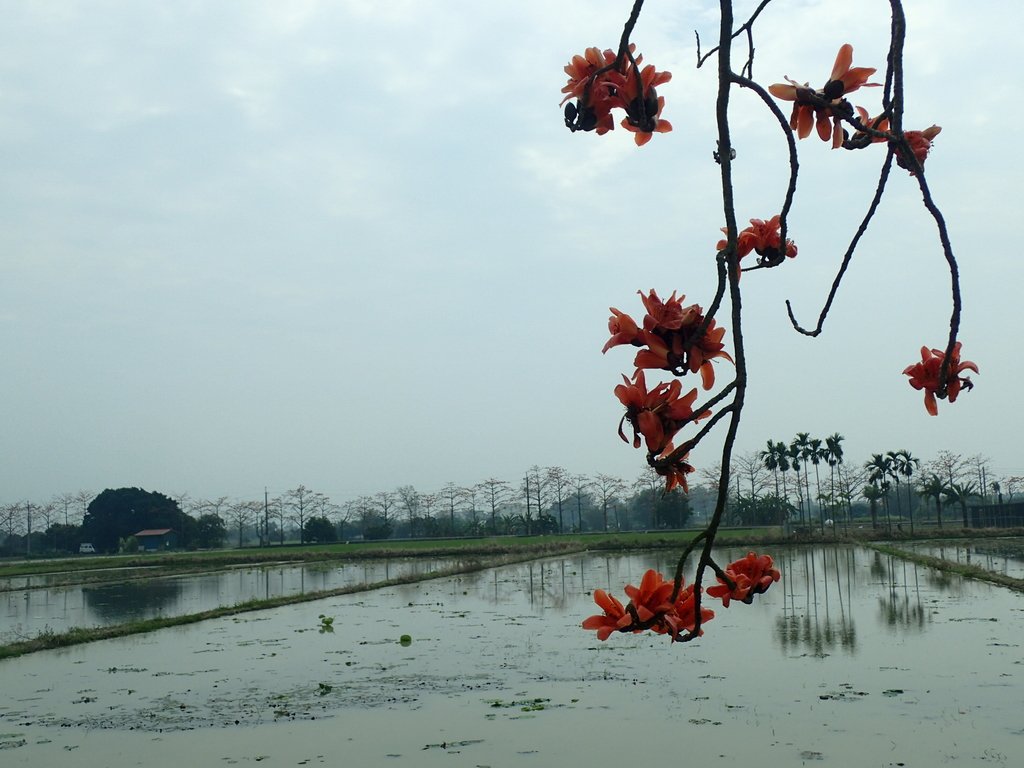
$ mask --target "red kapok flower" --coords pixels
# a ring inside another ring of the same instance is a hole
[[[938,349],[921,348],[921,362],[908,366],[903,373],[910,377],[910,384],[914,389],[923,390],[926,409],[933,416],[938,415],[936,397],[948,399],[950,403],[954,402],[962,389],[970,390],[974,387],[969,377],[960,376],[963,371],[968,370],[979,373],[977,365],[970,361],[960,361],[961,342],[955,342],[944,382],[940,379],[942,365],[945,359],[945,351]]]
[[[624,590],[631,599],[629,606],[625,607],[616,599],[603,590],[594,590],[594,600],[604,613],[588,617],[582,624],[583,629],[597,630],[599,640],[605,641],[612,632],[640,632],[647,628],[659,634],[670,634],[675,641],[684,632],[692,632],[696,626],[696,615],[693,585],[681,589],[675,601],[671,599],[675,582],[665,580],[659,572],[649,568],[642,578],[640,588],[628,584]],[[701,624],[714,618],[714,611],[701,608]]]
[[[885,133],[889,132],[889,119],[884,114],[872,118],[864,107],[858,106],[855,108],[862,124],[877,131]],[[850,139],[850,143],[856,145],[885,142],[888,139],[884,136],[878,136],[857,130]]]
[[[583,56],[575,55],[563,69],[570,79],[561,91],[566,94],[562,104],[576,97],[577,104],[566,106],[566,123],[571,129],[594,130],[600,135],[613,129],[614,123],[611,114],[612,108],[624,106],[619,95],[623,75],[615,69],[609,69],[591,81],[591,77],[599,70],[614,63],[617,54],[609,49],[602,51],[596,47],[586,48]],[[589,82],[590,88],[588,93],[587,86]]]
[[[718,327],[713,319],[709,322],[703,333],[696,336],[705,319],[699,304],[682,307],[683,296],[676,297],[675,291],[666,301],[662,301],[653,289],[646,295],[640,292],[641,298],[648,312],[644,319],[640,340],[632,342],[639,346],[646,345],[647,349],[639,351],[634,361],[635,367],[643,369],[664,369],[680,375],[687,370],[693,373],[700,372],[704,390],[710,389],[714,384],[715,375],[712,360],[720,358],[733,362],[731,356],[725,351],[722,341],[726,329]]]
[[[675,290],[667,300],[663,301],[652,288],[647,296],[641,291],[637,291],[647,311],[643,324],[646,331],[675,331],[694,324],[700,316],[700,308],[697,304],[686,307],[681,306],[686,295],[680,295],[677,299]]]
[[[617,630],[619,623],[624,617],[630,619],[621,602],[601,589],[595,589],[594,594],[594,602],[603,610],[603,614],[593,615],[583,621],[582,628],[589,630],[597,630],[597,638],[602,641],[606,640],[611,633]]]
[[[612,335],[602,349],[602,353],[615,346],[626,344],[633,344],[640,345],[642,341],[641,332],[635,321],[628,315],[611,306],[610,310],[612,314],[608,322],[608,328]]]
[[[681,383],[678,379],[668,383],[661,383],[651,390],[647,390],[643,370],[637,370],[632,380],[623,375],[624,383],[615,387],[615,394],[626,408],[626,412],[620,421],[619,434],[624,441],[629,442],[623,430],[623,423],[628,421],[634,429],[633,447],[640,447],[640,435],[644,437],[648,452],[654,454],[661,453],[681,427],[691,421],[697,421],[711,414],[707,412],[694,415],[692,406],[697,396],[696,388],[681,397]]]
[[[624,589],[636,611],[641,622],[647,622],[656,616],[672,610],[672,604],[670,600],[674,585],[673,581],[666,581],[661,574],[653,569],[649,569],[644,574],[639,588],[627,584]]]
[[[763,593],[775,582],[780,581],[780,572],[774,568],[772,558],[767,555],[759,556],[752,552],[745,557],[729,564],[724,570],[725,574],[733,583],[732,588],[719,575],[718,580],[719,584],[708,588],[707,593],[712,596],[721,598],[724,607],[728,607],[731,599],[736,599],[748,604],[752,603],[754,595]]]
[[[852,67],[853,47],[845,43],[839,50],[829,79],[823,88],[818,90],[811,89],[807,82],[802,85],[786,76],[787,82],[770,85],[768,91],[778,98],[794,102],[790,123],[791,127],[801,140],[810,134],[812,125],[816,125],[819,137],[824,141],[832,140],[833,148],[840,147],[844,138],[839,117],[834,115],[832,107],[819,104],[823,100],[837,107],[846,95],[864,86],[878,86],[880,83],[868,83],[867,79],[875,72],[875,68]]]
[[[677,449],[670,442],[660,456],[653,458],[649,458],[649,463],[658,475],[666,478],[665,494],[680,486],[684,493],[688,493],[687,475],[696,470],[688,461],[689,451],[692,445],[685,443]]]
[[[692,584],[683,588],[672,607],[672,611],[668,612],[664,615],[665,630],[671,635],[674,641],[679,639],[684,632],[692,633],[696,626],[696,601]],[[700,612],[700,622],[702,626],[715,617],[714,611],[702,606]],[[697,636],[701,636],[705,633],[700,629]]]
[[[905,131],[903,135],[909,145],[918,165],[922,168],[932,146],[933,139],[941,132],[941,126],[934,125],[922,131]],[[911,176],[917,175],[913,164],[897,144],[896,159],[899,166],[908,170]]]
[[[785,257],[795,258],[798,251],[797,247],[792,240],[787,238],[784,254],[781,248],[780,214],[766,221],[758,219],[750,219],[750,225],[739,233],[737,239],[737,256],[741,259],[753,251],[759,255],[758,263],[771,266],[781,263]],[[722,239],[717,244],[716,248],[720,250],[725,249],[728,240]],[[723,232],[727,234],[727,228],[722,228]]]
[[[631,65],[623,75],[622,96],[627,115],[621,123],[622,127],[634,133],[634,139],[637,146],[642,146],[650,140],[655,132],[668,132],[672,130],[672,124],[660,117],[665,102],[663,97],[657,94],[655,87],[671,80],[671,72],[656,72],[654,65],[645,65],[641,71]]]

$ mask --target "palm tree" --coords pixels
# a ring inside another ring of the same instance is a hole
[[[767,440],[767,449],[761,451],[759,455],[766,469],[772,472],[774,476],[776,497],[779,497],[779,479],[780,459],[784,460],[784,456],[780,456],[776,449],[775,445],[771,440]]]
[[[809,440],[805,451],[806,457],[814,467],[816,476],[816,498],[818,502],[819,510],[819,517],[822,534],[824,533],[825,523],[824,507],[821,502],[822,497],[820,485],[820,474],[819,467],[820,463],[825,457],[825,450],[820,439],[815,438]]]
[[[936,502],[937,510],[937,522],[940,529],[943,527],[942,516],[942,497],[946,490],[946,486],[942,479],[936,474],[930,474],[922,483],[919,487],[918,492],[927,499],[934,498]]]
[[[911,495],[912,486],[910,480],[915,471],[920,465],[920,461],[915,457],[906,449],[901,449],[895,453],[894,468],[898,475],[901,475],[906,478],[908,502],[908,512],[910,519],[911,533],[914,533],[914,522]]]
[[[978,496],[977,489],[973,482],[968,482],[964,483],[952,483],[944,492],[948,501],[959,503],[961,507],[963,520],[963,526],[966,530],[969,526],[967,511],[967,501],[971,498]]]
[[[889,513],[889,499],[888,492],[889,484],[887,480],[893,473],[891,460],[887,455],[879,454],[873,454],[871,460],[865,464],[865,468],[869,471],[869,475],[868,479],[871,484],[878,487],[881,491],[885,492],[884,499],[887,521],[887,526],[891,531],[891,521]]]
[[[877,504],[882,495],[882,493],[876,485],[873,484],[865,486],[862,490],[861,494],[869,503],[873,529],[877,529]]]
[[[797,475],[798,489],[798,499],[801,505],[801,518],[803,521],[803,499],[807,496],[807,518],[810,522],[809,484],[807,480],[807,461],[810,456],[810,434],[806,432],[799,432],[790,444],[788,452],[794,469]],[[800,469],[803,465],[804,475],[803,481],[800,480]]]
[[[896,483],[896,489],[897,511],[899,518],[902,522],[902,505],[900,495],[900,486],[901,468],[902,462],[900,454],[896,451],[889,451],[884,455],[888,461],[888,474]]]
[[[825,439],[825,459],[830,468],[830,492],[833,499],[835,499],[835,475],[836,467],[843,463],[843,450],[841,446],[844,437],[837,432]]]

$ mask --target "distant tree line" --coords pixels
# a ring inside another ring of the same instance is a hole
[[[516,481],[491,477],[468,487],[449,482],[434,491],[421,491],[409,484],[340,502],[303,485],[263,498],[234,499],[224,496],[206,499],[127,488],[64,493],[42,503],[23,501],[0,505],[0,555],[35,555],[77,552],[80,544],[90,542],[100,551],[116,552],[135,545],[129,539],[142,529],[173,528],[181,548],[262,546],[331,542],[337,540],[543,534],[680,528],[709,514],[717,493],[718,467],[707,467],[685,496],[679,490],[663,495],[663,482],[647,468],[631,481],[605,474],[573,474],[564,468],[532,466]],[[948,525],[951,506],[957,511],[956,525],[967,525],[967,504],[1012,502],[1024,482],[1023,476],[995,477],[987,458],[942,451],[926,463],[902,449],[873,454],[868,461],[851,462],[844,454],[842,434],[819,439],[801,431],[791,440],[768,440],[763,450],[733,457],[727,522],[736,525],[785,525],[810,530],[839,525],[903,526]]]

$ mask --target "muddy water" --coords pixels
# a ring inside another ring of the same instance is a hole
[[[372,583],[405,576],[430,573],[457,564],[455,559],[401,558],[339,565],[334,563],[290,564],[256,567],[240,567],[211,573],[139,579],[138,568],[124,574],[124,580],[98,584],[48,587],[45,575],[20,578],[24,585],[6,585],[8,591],[0,591],[0,643],[33,636],[47,628],[59,632],[70,628],[103,626],[156,617],[189,614],[255,599],[263,599]]]
[[[966,581],[861,549],[825,548],[777,552],[784,580],[751,606],[720,607],[704,638],[684,646],[646,635],[614,636],[604,644],[577,627],[594,610],[589,591],[637,581],[647,567],[669,568],[664,555],[559,558],[295,606],[0,662],[0,761],[3,765],[162,766],[235,764],[393,766],[615,766],[635,762],[733,765],[744,759],[778,767],[828,761],[837,766],[1018,765],[1024,750],[1021,632],[1024,627],[1024,597],[990,585]],[[319,632],[319,613],[334,617],[334,632]]]

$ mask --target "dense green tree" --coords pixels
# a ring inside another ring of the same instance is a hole
[[[61,523],[57,523],[50,526],[45,532],[46,545],[52,548],[54,552],[76,553],[82,540],[81,530],[80,526]]]
[[[161,493],[148,491],[138,488],[105,489],[89,503],[82,525],[82,538],[95,546],[98,551],[116,553],[120,539],[131,536],[144,529],[172,528],[179,534],[179,544],[188,545],[194,521],[181,511],[176,501]]]
[[[325,516],[313,516],[306,520],[303,533],[303,541],[307,542],[326,543],[337,541],[337,533],[334,524]]]
[[[760,497],[740,497],[735,500],[731,509],[731,514],[737,523],[744,525],[780,525],[792,516],[795,510],[792,504],[787,500],[773,494],[768,494]]]
[[[645,471],[634,486],[639,489],[626,504],[632,528],[650,530],[680,528],[686,525],[692,513],[689,496],[677,488],[667,493],[663,492],[664,480],[654,474]],[[647,485],[649,475],[656,478],[661,482],[653,494],[648,486],[641,488],[640,481]],[[649,526],[652,521],[656,528]]]
[[[215,513],[202,514],[191,526],[188,546],[195,548],[208,549],[221,547],[227,536],[227,531],[224,521]]]

